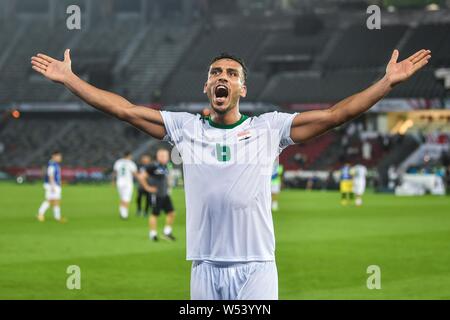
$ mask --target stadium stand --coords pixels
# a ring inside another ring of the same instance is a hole
[[[125,93],[137,101],[154,101],[157,97],[154,96],[156,91],[159,91],[169,75],[177,66],[179,60],[189,47],[194,39],[198,36],[199,26],[195,24],[188,26],[175,25],[171,22],[163,23],[147,28],[146,33],[136,51],[134,56],[130,58],[129,64],[125,67],[121,76],[129,81],[124,82],[120,79],[116,79],[118,90]]]
[[[250,69],[247,85],[248,95],[244,102],[267,103],[280,110],[293,110],[291,106],[297,104],[330,104],[363,89],[381,77],[392,49],[399,48],[403,59],[422,47],[431,48],[433,57],[431,64],[405,84],[394,89],[387,98],[418,98],[430,101],[443,101],[449,97],[449,91],[435,75],[436,69],[450,66],[450,22],[447,9],[440,12],[383,12],[383,26],[381,30],[367,30],[365,22],[367,15],[361,10],[336,13],[329,8],[340,7],[342,1],[321,1],[327,9],[315,14],[300,9],[297,13],[256,10],[258,14],[231,10],[232,14],[218,13],[213,20],[201,15],[209,10],[219,10],[221,6],[193,11],[189,18],[179,16],[179,6],[176,1],[166,6],[158,19],[149,18],[146,23],[137,3],[125,7],[127,14],[110,14],[109,19],[94,17],[90,24],[80,30],[67,30],[64,19],[50,22],[44,12],[49,9],[40,5],[37,15],[22,15],[6,23],[0,20],[0,48],[6,48],[0,55],[0,107],[5,110],[27,103],[71,103],[79,100],[61,86],[53,85],[32,72],[28,63],[30,57],[37,52],[45,52],[60,59],[65,48],[70,47],[75,71],[94,85],[123,95],[133,102],[146,105],[161,104],[174,111],[178,105],[189,103],[208,103],[203,91],[208,64],[212,57],[225,51],[243,57]],[[0,129],[0,138],[4,151],[0,155],[0,169],[13,163],[18,166],[36,166],[46,162],[50,149],[59,148],[64,153],[66,166],[108,166],[124,149],[137,150],[144,147],[149,140],[145,135],[127,125],[91,112],[69,113],[47,113],[26,115],[17,121],[10,119],[4,121]],[[310,142],[288,148],[281,158],[287,169],[336,169],[347,159],[342,154],[343,130],[335,130]],[[348,148],[360,151],[351,155],[353,161],[385,172],[389,166],[397,164],[416,148],[418,142],[408,134],[395,148],[384,148],[382,138],[370,138],[364,142],[370,144],[372,154],[370,159],[362,159],[362,140],[350,140]],[[33,6],[34,1],[27,1],[18,9],[26,11]],[[437,128],[419,128],[425,130],[440,130],[443,125],[432,124]],[[72,1],[63,0],[64,6]]]
[[[405,57],[406,57],[415,52],[419,48],[425,47],[430,49],[433,54],[433,58],[430,62],[430,65],[434,67],[442,67],[450,65],[450,23],[435,23],[433,24],[421,24],[414,28],[413,33],[402,49]]]
[[[279,22],[266,26],[269,18],[237,18],[242,24],[235,25],[218,20],[214,23],[200,20],[186,24],[177,20],[157,21],[145,26],[133,15],[120,15],[111,21],[105,20],[96,21],[94,25],[79,31],[70,31],[61,27],[62,20],[51,26],[45,18],[24,19],[25,23],[16,22],[25,29],[15,42],[2,33],[0,43],[10,43],[14,46],[0,57],[0,103],[39,101],[72,101],[76,99],[58,86],[50,86],[32,73],[25,61],[36,51],[45,51],[60,58],[65,47],[73,45],[74,68],[96,85],[122,93],[135,102],[147,103],[157,101],[165,104],[206,101],[202,91],[207,65],[212,57],[224,51],[236,54],[244,58],[250,67],[249,95],[246,101],[262,101],[272,103],[325,102],[335,101],[369,84],[381,76],[392,49],[400,45],[402,57],[406,57],[419,48],[426,46],[434,52],[430,67],[410,82],[391,93],[391,97],[411,97],[442,98],[446,93],[442,83],[436,79],[433,73],[435,68],[449,65],[450,22],[409,25],[403,22],[385,24],[382,30],[369,30],[362,24],[351,23],[343,16],[333,27],[326,25],[312,34],[302,34],[295,31],[296,19],[288,16],[283,23]],[[5,30],[14,30],[14,23]],[[327,16],[321,18],[326,22]]]
[[[24,26],[25,30],[21,35],[20,41],[17,41],[6,59],[8,63],[4,63],[1,67],[0,86],[0,103],[30,101],[45,101],[54,100],[54,97],[58,97],[64,90],[61,86],[48,86],[48,83],[33,73],[28,64],[30,57],[37,52],[44,51],[51,55],[58,57],[60,56],[66,43],[70,40],[73,35],[66,29],[56,29],[49,26],[48,22],[42,19],[37,19],[26,22]]]
[[[385,66],[390,57],[391,50],[396,46],[407,29],[407,26],[401,25],[383,26],[383,30],[368,30],[365,24],[359,24],[348,27],[345,31],[342,37],[334,49],[333,53],[325,63],[326,69],[341,69],[350,68],[355,69]]]
[[[340,71],[318,72],[301,72],[291,73],[285,72],[271,78],[263,92],[260,99],[264,101],[271,101],[275,103],[282,104],[293,103],[297,101],[308,102],[335,102],[366,87],[376,80],[382,74],[377,70],[338,70]]]
[[[13,164],[20,167],[33,166],[40,166],[45,163],[53,150],[60,150],[64,156],[64,165],[69,166],[80,166],[87,167],[92,166],[109,167],[126,150],[135,150],[142,144],[146,142],[151,138],[129,125],[94,112],[82,115],[78,114],[37,114],[25,117],[19,121],[8,121],[1,131],[1,140],[5,145],[5,150],[0,156],[0,167],[7,167]]]

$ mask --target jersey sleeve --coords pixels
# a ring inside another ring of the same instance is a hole
[[[192,120],[196,118],[196,116],[187,112],[178,112],[160,111],[163,119],[166,131],[166,135],[163,140],[176,145],[181,141],[182,137],[182,132],[184,127],[187,122]]]
[[[50,165],[49,167],[48,165],[47,171],[47,175],[50,177],[54,177],[55,171],[55,170],[54,166]]]
[[[113,171],[117,171],[116,172],[118,171],[118,167],[119,163],[120,162],[116,161],[113,166]]]
[[[135,163],[133,162],[131,162],[131,164],[130,168],[132,173],[136,173],[137,171],[137,167]]]
[[[290,145],[295,144],[290,135],[290,131],[293,120],[298,113],[287,113],[275,111],[261,115],[269,124],[270,129],[275,131],[277,135],[279,142],[279,153],[285,148]]]

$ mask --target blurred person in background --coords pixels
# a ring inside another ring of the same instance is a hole
[[[136,200],[137,206],[136,216],[140,216],[142,215],[146,216],[148,215],[152,200],[153,196],[153,194],[146,191],[146,190],[142,184],[138,181],[138,191]],[[151,157],[148,155],[142,155],[140,159],[138,170],[139,174],[141,174],[145,171],[147,167],[151,162]],[[145,206],[143,211],[143,204],[145,201]]]
[[[353,191],[355,198],[355,205],[357,206],[361,206],[363,202],[362,197],[365,191],[366,185],[367,168],[364,165],[358,164],[352,168],[353,184]]]
[[[279,207],[278,200],[279,193],[281,192],[282,177],[283,177],[284,170],[283,166],[279,163],[279,159],[277,158],[275,162],[274,162],[271,179],[271,184],[272,206],[272,211],[278,211]]]
[[[353,196],[353,179],[351,173],[351,168],[349,163],[347,163],[341,168],[340,181],[340,182],[341,204],[345,206],[346,205],[352,200]]]
[[[388,187],[390,190],[394,190],[397,185],[398,185],[399,175],[398,175],[396,167],[393,165],[391,165],[388,170]]]
[[[62,223],[66,222],[66,219],[61,216],[61,212],[60,205],[62,189],[61,188],[61,169],[60,164],[62,161],[62,153],[59,151],[54,151],[51,156],[46,169],[44,181],[45,199],[39,208],[37,217],[40,222],[45,222],[45,213],[50,206],[52,206],[55,220]]]
[[[122,158],[118,159],[114,164],[113,169],[113,184],[116,185],[120,200],[119,210],[120,218],[124,220],[128,219],[129,213],[128,213],[130,201],[131,201],[134,187],[133,180],[133,176],[138,180],[139,184],[143,186],[148,192],[152,192],[156,191],[155,189],[150,187],[147,183],[145,179],[142,179],[140,175],[138,175],[137,168],[136,164],[132,161],[132,157],[131,152],[127,151]]]
[[[370,160],[372,157],[372,145],[369,141],[365,140],[364,140],[362,144],[362,156],[364,160]]]
[[[166,221],[163,232],[164,239],[173,241],[176,239],[173,235],[173,225],[175,218],[175,212],[171,197],[169,193],[169,150],[162,148],[157,150],[156,155],[156,161],[147,166],[145,172],[144,170],[141,174],[142,179],[150,179],[150,185],[158,190],[156,191],[154,198],[152,212],[149,218],[149,238],[153,241],[158,241],[157,220],[162,210],[166,213]]]

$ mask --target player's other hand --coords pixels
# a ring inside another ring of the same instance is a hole
[[[418,51],[406,59],[399,62],[397,61],[399,54],[399,50],[394,50],[391,57],[386,69],[386,76],[391,86],[393,86],[406,80],[412,76],[415,73],[426,65],[431,57],[431,51],[429,50],[423,49]]]
[[[60,83],[64,83],[67,78],[72,74],[70,54],[70,49],[66,49],[64,55],[64,60],[60,61],[46,55],[40,53],[32,57],[31,60],[32,67],[36,72],[40,73],[52,81]]]

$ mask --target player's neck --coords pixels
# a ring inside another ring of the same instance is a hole
[[[236,123],[241,119],[242,115],[237,108],[234,109],[229,111],[224,114],[220,114],[216,112],[213,110],[210,117],[213,122],[218,124],[225,125],[232,125]]]

